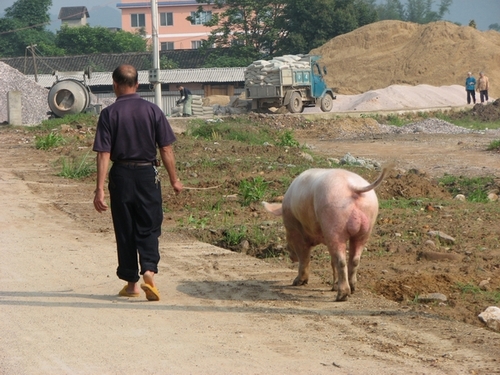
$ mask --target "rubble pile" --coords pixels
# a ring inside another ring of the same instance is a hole
[[[17,70],[0,61],[0,123],[8,123],[8,103],[7,96],[10,91],[20,91],[22,94],[21,102],[22,108],[22,121],[23,125],[36,125],[49,117],[47,113],[50,109],[48,105],[48,95],[49,91],[21,73]]]

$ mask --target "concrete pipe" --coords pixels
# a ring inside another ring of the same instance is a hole
[[[82,82],[72,79],[64,79],[53,85],[49,92],[48,99],[48,104],[51,111],[58,117],[63,117],[70,114],[75,114],[83,112],[90,104],[90,93],[87,87]]]

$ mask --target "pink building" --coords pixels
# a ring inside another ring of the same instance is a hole
[[[157,0],[159,17],[158,28],[158,37],[160,45],[160,50],[195,49],[200,48],[202,40],[206,40],[211,30],[202,24],[211,19],[212,13],[212,6],[198,3],[194,0],[167,0],[165,1]],[[143,28],[146,33],[148,38],[151,38],[152,27],[151,6],[151,0],[122,0],[116,6],[121,10],[122,20],[122,29],[131,32],[135,32]],[[198,17],[194,18],[194,15],[200,5],[203,5],[204,13]],[[191,22],[186,19],[190,15],[195,19]]]

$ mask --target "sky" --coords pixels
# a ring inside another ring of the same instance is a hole
[[[474,19],[479,30],[487,30],[490,24],[496,23],[500,24],[500,0],[453,0],[450,10],[445,16],[445,20],[459,23],[466,26],[470,20]],[[60,28],[60,22],[57,18],[60,8],[66,6],[86,6],[89,11],[90,17],[87,22],[92,26],[121,27],[121,22],[120,13],[116,5],[121,1],[117,0],[52,0],[53,5],[48,12],[52,15],[53,22],[49,28],[54,31]],[[12,5],[17,0],[0,0],[0,15],[3,14],[4,9]],[[434,4],[438,4],[440,0],[434,0]],[[379,2],[385,2],[385,0],[376,0]]]

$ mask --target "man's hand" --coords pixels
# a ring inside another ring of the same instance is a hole
[[[104,190],[96,190],[95,192],[94,201],[93,201],[95,209],[100,213],[101,213],[107,210],[108,209],[108,205],[105,203],[104,198]]]
[[[178,194],[183,190],[183,185],[180,180],[178,180],[171,184],[175,192]]]

